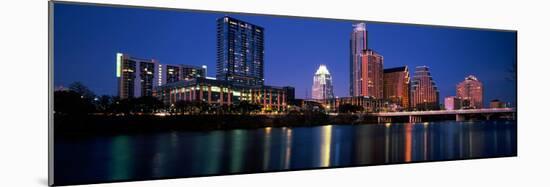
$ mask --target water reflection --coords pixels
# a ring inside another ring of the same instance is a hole
[[[321,142],[320,157],[321,155],[320,161],[321,159],[320,167],[326,167],[330,166],[331,143],[332,135],[332,125],[327,125],[329,126],[323,126],[321,130]]]
[[[241,129],[239,129],[231,131],[231,144],[230,148],[231,154],[231,159],[229,163],[230,165],[230,171],[231,173],[238,172],[242,170],[245,149],[246,147],[245,143],[247,138],[248,137],[244,135],[245,131]]]
[[[56,183],[61,184],[139,179],[147,179],[171,177],[199,176],[203,175],[303,169],[309,168],[397,163],[420,161],[503,156],[516,156],[516,123],[511,121],[469,122],[453,122],[423,123],[390,123],[379,125],[332,125],[312,127],[245,129],[221,131],[173,132],[71,139],[56,139],[55,153]]]
[[[291,156],[292,146],[292,129],[288,128],[286,128],[284,134],[285,132],[285,139],[284,143],[285,147],[284,156],[283,169],[289,169],[290,167]]]
[[[131,178],[132,166],[131,162],[132,162],[131,150],[130,141],[128,136],[117,136],[113,138],[110,151],[111,157],[109,166],[110,168],[110,178],[108,179],[115,180],[122,180]]]
[[[369,144],[372,138],[373,137],[369,138],[369,128],[366,126],[357,126],[357,131],[355,131],[355,137],[356,141],[352,143],[355,144],[355,148],[350,151],[355,152],[355,154],[353,160],[357,162],[357,163],[364,164],[368,163],[368,162],[370,158],[369,152],[370,148],[369,149]]]
[[[404,162],[411,162],[412,160],[412,129],[413,125],[410,123],[406,124],[405,125],[405,145],[404,154],[405,152],[404,158],[405,156]]]
[[[270,157],[271,151],[271,127],[266,127],[264,130],[264,136],[263,155],[263,164],[262,169],[263,171],[267,171],[268,170]]]
[[[205,150],[205,154],[197,154],[196,158],[197,157],[201,157],[204,156],[205,158],[203,162],[198,162],[201,163],[203,164],[197,166],[199,169],[204,166],[204,174],[212,174],[219,173],[220,171],[220,166],[222,161],[221,158],[221,153],[223,150],[222,146],[224,133],[220,131],[213,131],[208,134],[205,139],[206,139],[205,147],[203,147],[206,151]],[[204,159],[200,159],[198,160],[202,160]]]

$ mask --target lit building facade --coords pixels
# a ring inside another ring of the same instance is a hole
[[[409,101],[410,101],[409,97],[410,91],[409,92],[410,84],[410,76],[409,71],[407,65],[402,67],[398,67],[394,68],[384,69],[384,74],[383,78],[384,86],[383,92],[384,98],[394,103],[400,105],[404,109],[408,109],[410,104]]]
[[[363,57],[362,56],[363,52],[368,48],[368,32],[366,28],[366,23],[358,23],[353,25],[353,30],[351,34],[350,41],[350,66],[349,64],[350,70],[350,96],[361,96],[362,75],[362,71],[361,70]]]
[[[483,85],[475,76],[471,75],[466,77],[464,81],[460,82],[456,87],[456,93],[457,97],[459,97],[463,100],[467,100],[469,103],[469,105],[463,107],[470,108],[483,108]]]
[[[415,73],[411,85],[411,107],[416,110],[434,110],[439,109],[439,92],[437,87],[435,83],[427,66],[419,66],[415,68]]]
[[[361,74],[361,89],[360,96],[368,96],[378,98],[383,98],[383,58],[381,55],[370,49],[366,49],[368,50],[363,51],[362,57]]]
[[[461,99],[455,96],[449,96],[444,98],[444,104],[445,110],[453,110],[460,109],[462,105]]]
[[[132,57],[126,54],[118,53],[116,55],[116,73],[118,85],[118,96],[123,99],[146,96],[152,96],[155,88],[161,85],[163,79],[161,66],[157,60],[151,59],[143,59]]]
[[[378,98],[383,98],[383,56],[368,48],[368,32],[364,23],[353,24],[353,30],[351,34],[350,45],[350,96],[368,96]]]
[[[332,78],[326,66],[326,65],[321,64],[315,74],[313,79],[312,94],[312,98],[315,99],[329,99],[334,97],[332,81]]]
[[[262,27],[239,20],[227,16],[217,19],[217,58],[216,77],[218,80],[222,80],[230,82],[234,84],[247,85],[251,86],[264,84],[264,30]]]
[[[166,70],[165,71],[166,74],[164,79],[165,79],[164,83],[170,83],[177,82],[183,79],[181,79],[182,74],[181,69],[179,66],[180,65],[165,65]]]
[[[388,101],[384,99],[380,99],[372,97],[366,96],[356,96],[352,97],[344,97],[322,100],[322,102],[326,109],[330,112],[339,112],[340,105],[347,104],[355,105],[356,106],[360,106],[363,108],[363,112],[377,112],[388,111],[390,107]]]
[[[282,111],[286,110],[287,100],[286,91],[283,87],[263,86],[250,86],[234,84],[227,81],[201,78],[194,79],[167,84],[159,87],[156,92],[155,95],[165,103],[170,105],[182,100],[191,102],[198,101],[204,102],[208,104],[221,106],[226,105],[232,105],[237,104],[241,101],[248,101],[248,102],[262,105],[263,111]]]
[[[178,64],[180,65],[161,65],[165,71],[164,82],[162,83],[170,83],[177,82],[183,80],[187,80],[196,78],[201,77],[206,77],[206,66],[200,66],[202,67],[197,66],[182,64]]]

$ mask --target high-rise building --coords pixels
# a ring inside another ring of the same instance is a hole
[[[398,67],[394,68],[384,69],[384,78],[383,76],[384,87],[383,92],[384,98],[389,100],[393,103],[400,105],[401,107],[405,109],[409,108],[409,96],[410,78],[409,71],[407,65],[402,67]]]
[[[197,66],[182,64],[178,64],[180,65],[163,65],[164,68],[165,66],[166,72],[165,79],[164,83],[170,83],[177,82],[183,80],[188,80],[200,77],[206,77],[206,66],[200,66],[202,67]]]
[[[453,110],[460,109],[462,104],[461,99],[455,96],[447,96],[449,97],[445,97],[444,104],[445,110]]]
[[[368,96],[376,98],[383,98],[383,58],[381,55],[370,49],[362,51],[361,57],[360,74],[361,72],[360,78],[357,82],[359,83],[359,87],[360,89],[357,96]]]
[[[312,94],[313,99],[330,99],[334,97],[332,81],[332,78],[327,68],[324,64],[321,64],[315,74],[313,79]]]
[[[361,85],[362,79],[361,74],[362,61],[363,57],[362,56],[363,52],[368,48],[367,43],[368,45],[368,35],[365,23],[358,23],[353,25],[353,30],[350,37],[350,66],[349,64],[350,70],[350,96],[361,96]]]
[[[414,75],[411,85],[411,107],[417,110],[433,110],[439,108],[439,92],[437,87],[431,75],[427,66],[417,66]]]
[[[350,40],[350,96],[368,96],[376,98],[383,98],[383,56],[368,48],[368,33],[365,23],[358,23],[353,25],[353,29]]]
[[[216,79],[227,81],[233,84],[248,85],[264,85],[264,29],[259,26],[239,20],[227,16],[217,19],[217,66]]]
[[[118,84],[118,96],[122,99],[138,97],[145,96],[152,96],[153,92],[153,89],[162,84],[162,70],[160,65],[157,60],[151,59],[143,59],[132,57],[126,54],[118,53],[116,55],[116,73]]]
[[[463,100],[465,100],[469,101],[469,106],[465,106],[463,107],[472,108],[483,108],[483,86],[481,82],[474,76],[470,75],[466,77],[464,81],[460,82],[456,87],[456,95]]]

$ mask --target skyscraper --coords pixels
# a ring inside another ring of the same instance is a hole
[[[312,95],[313,99],[330,99],[334,97],[333,89],[332,80],[331,76],[326,66],[322,64],[321,64],[316,72],[314,76],[312,90]]]
[[[350,96],[369,96],[377,98],[383,98],[383,56],[368,48],[368,40],[366,27],[365,23],[353,24],[353,30],[351,34],[350,45]]]
[[[153,89],[162,84],[162,71],[161,67],[157,61],[153,59],[143,59],[132,57],[126,54],[118,53],[116,55],[116,73],[118,85],[118,96],[122,99],[138,97],[145,96],[152,96]]]
[[[460,82],[456,87],[456,96],[463,100],[468,101],[468,106],[464,106],[462,107],[473,108],[483,108],[483,86],[481,82],[474,76],[470,75],[466,77],[464,81]]]
[[[366,23],[358,23],[353,25],[353,30],[351,34],[350,41],[350,96],[361,96],[361,75],[362,55],[363,51],[367,49],[368,40],[367,36]]]
[[[384,69],[384,78],[383,76],[384,85],[383,94],[385,99],[387,99],[399,105],[405,109],[409,108],[409,96],[410,78],[409,71],[407,65],[402,67],[398,67],[394,68]]]
[[[234,84],[247,85],[264,85],[264,74],[263,70],[264,66],[264,30],[262,27],[239,20],[227,16],[217,19],[217,68],[216,76],[218,80],[223,80],[228,81]]]
[[[439,108],[439,92],[437,87],[431,75],[427,66],[417,66],[414,75],[412,82],[411,91],[411,107],[417,110],[433,110]]]
[[[360,70],[361,68],[360,89],[359,96],[369,96],[377,98],[383,98],[383,60],[383,56],[370,49],[366,49],[368,50],[364,50],[361,56],[362,58],[361,65]]]

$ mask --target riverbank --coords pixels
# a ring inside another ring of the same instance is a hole
[[[236,114],[214,115],[170,115],[166,116],[144,115],[128,115],[124,116],[102,115],[55,115],[54,120],[54,127],[56,135],[79,135],[117,134],[124,133],[143,133],[169,131],[199,131],[220,130],[243,129],[249,129],[269,127],[292,127],[315,126],[334,124],[379,124],[377,117],[373,116],[365,115],[360,118],[356,115],[350,114],[328,115],[320,113],[294,114],[269,115],[240,115]],[[450,118],[428,118],[427,121],[433,122],[450,120]],[[402,123],[406,123],[406,119],[397,119],[393,122]],[[475,118],[469,120],[476,120]]]
[[[121,133],[144,132],[149,132],[173,130],[214,130],[241,129],[261,128],[265,127],[314,126],[336,123],[342,123],[353,124],[357,118],[350,115],[330,116],[320,113],[313,114],[297,114],[275,115],[239,115],[235,114],[223,115],[185,115],[165,116],[143,115],[117,116],[93,115],[67,116],[56,115],[54,118],[54,128],[56,134],[100,134]]]

